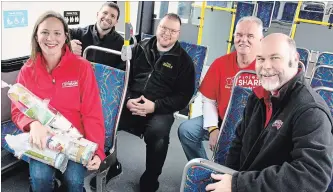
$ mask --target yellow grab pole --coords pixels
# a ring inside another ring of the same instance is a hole
[[[227,54],[229,54],[231,50],[232,38],[234,31],[235,22],[236,14],[236,10],[232,12],[232,20],[230,28],[229,38],[228,41]]]
[[[126,34],[129,31],[126,31],[127,25],[130,25],[130,3],[129,1],[125,1],[125,33],[125,37],[130,35],[131,34]],[[125,46],[129,46],[130,44],[130,38],[124,38],[124,44]]]
[[[200,20],[199,27],[198,36],[197,45],[201,45],[202,39],[203,28],[204,20],[205,9],[206,5],[206,1],[203,1],[202,4],[200,16]]]
[[[300,11],[302,3],[302,1],[299,1],[298,4],[295,15],[294,20],[291,31],[291,38],[294,39],[295,34],[296,30],[296,27]]]
[[[321,25],[326,26],[330,26],[331,24],[327,22],[317,21],[311,20],[301,19],[299,18],[295,21],[298,22],[312,24]]]

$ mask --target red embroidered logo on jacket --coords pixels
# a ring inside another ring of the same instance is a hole
[[[281,128],[283,124],[284,123],[280,120],[276,120],[272,125],[272,127],[276,127],[277,129],[277,130]]]
[[[73,80],[75,81],[67,81],[62,83],[62,88],[66,88],[79,86],[78,85],[78,80]]]

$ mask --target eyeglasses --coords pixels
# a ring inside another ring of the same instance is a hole
[[[164,26],[160,26],[160,27],[164,33],[168,31],[169,31],[171,35],[174,35],[180,31],[181,30],[176,30],[168,28]]]

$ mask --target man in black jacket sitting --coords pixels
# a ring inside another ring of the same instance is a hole
[[[254,94],[249,97],[242,121],[238,126],[235,132],[235,138],[232,142],[226,162],[227,167],[237,170],[238,172],[232,175],[212,175],[213,178],[220,181],[205,187],[209,191],[223,192],[276,191],[308,191],[325,192],[332,178],[333,139],[332,134],[332,118],[327,104],[305,81],[303,72],[297,69],[299,58],[294,41],[284,34],[271,34],[262,40],[261,49],[256,59],[256,72],[262,83],[262,87],[254,88]]]
[[[168,148],[170,131],[174,120],[173,113],[186,107],[194,93],[195,87],[195,70],[193,62],[191,58],[181,46],[178,40],[180,32],[181,20],[177,14],[168,13],[160,22],[157,28],[156,35],[150,39],[142,41],[134,48],[132,53],[130,77],[128,88],[127,96],[120,120],[119,128],[139,136],[144,136],[144,140],[146,144],[146,170],[140,178],[140,192],[149,192],[156,191],[159,186],[158,178],[161,173],[166,157]]]
[[[83,28],[74,28],[70,29],[71,43],[72,48],[74,53],[78,55],[82,56],[83,52],[87,46],[93,45],[115,50],[121,51],[124,41],[123,37],[115,31],[115,26],[118,22],[120,11],[118,5],[112,2],[107,2],[102,5],[101,9],[97,13],[97,20],[96,24],[87,26]],[[98,63],[110,66],[116,68],[124,70],[125,68],[125,63],[121,60],[121,56],[94,50],[89,50],[87,56],[87,60]]]

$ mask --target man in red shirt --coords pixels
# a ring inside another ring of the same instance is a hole
[[[260,42],[263,37],[263,26],[262,22],[259,18],[252,16],[241,18],[237,23],[234,35],[234,43],[236,51],[218,58],[211,65],[199,89],[202,94],[203,100],[203,115],[186,121],[181,124],[178,131],[178,135],[187,159],[191,160],[195,158],[203,158],[208,159],[207,155],[202,143],[203,140],[209,140],[210,149],[213,150],[217,142],[221,121],[224,117],[229,100],[230,99],[234,76],[241,70],[255,70],[255,63],[256,55]],[[237,83],[242,86],[251,88],[261,85],[255,75],[244,75],[239,78]]]

